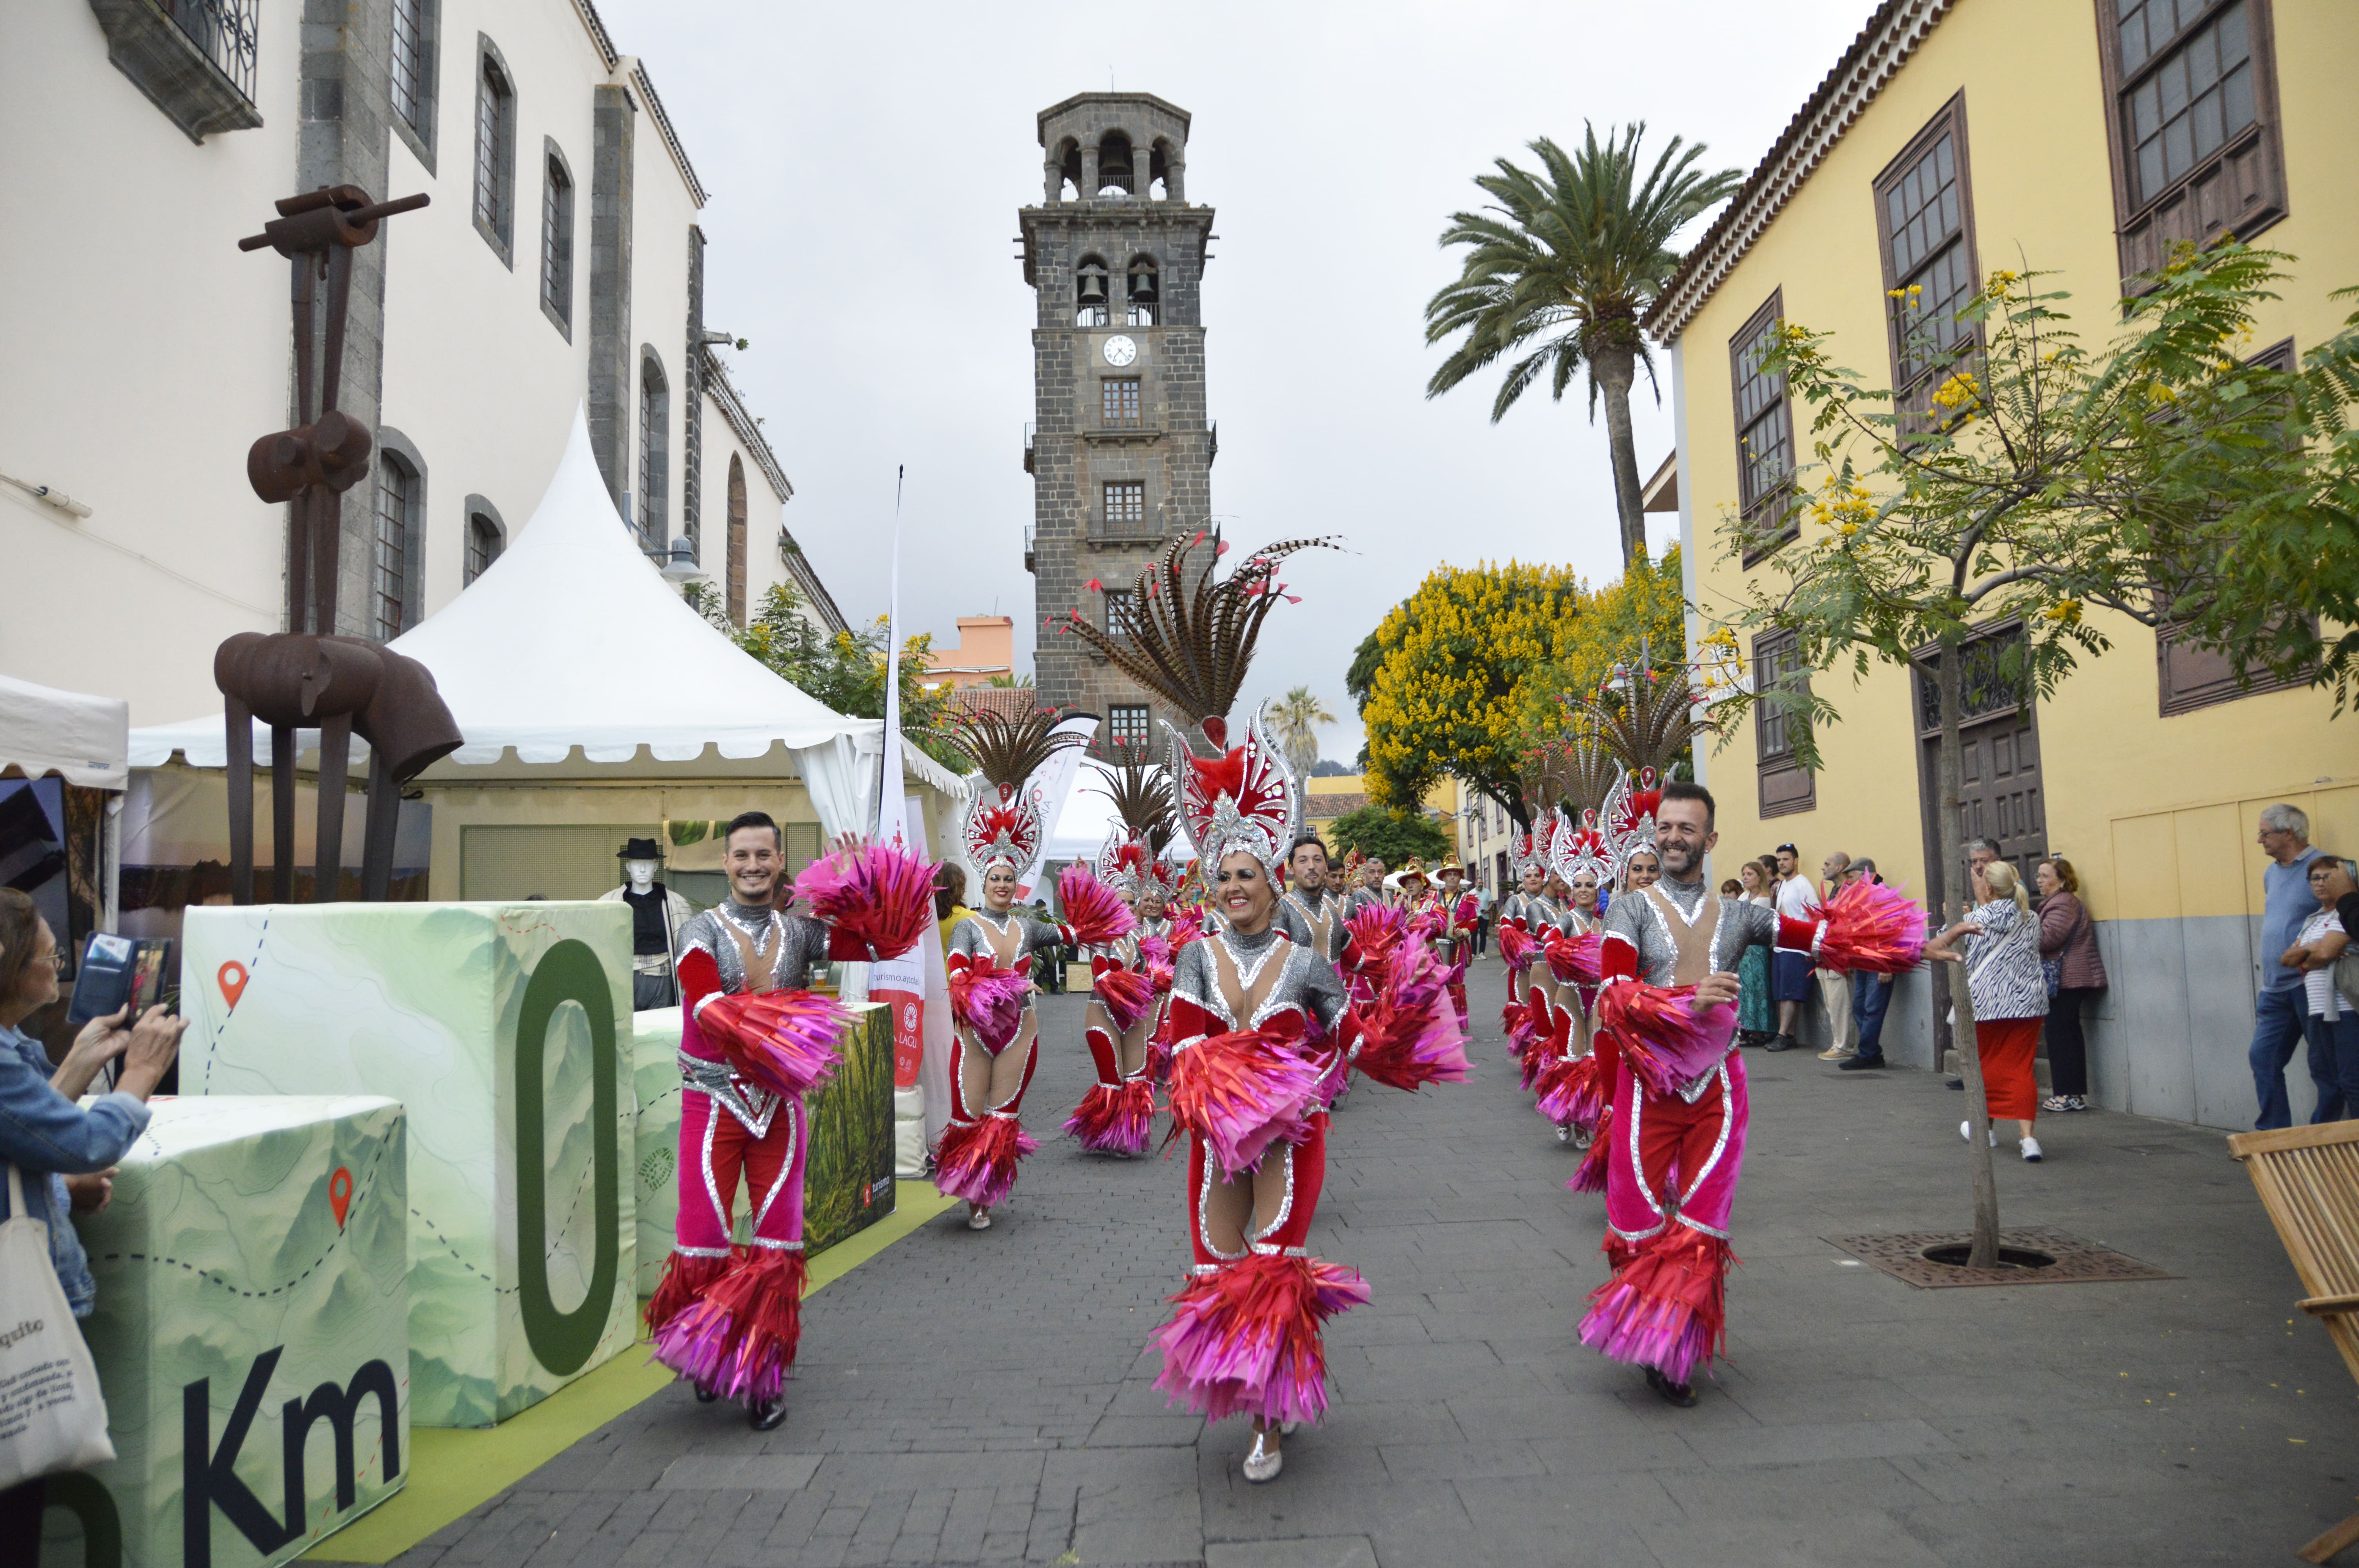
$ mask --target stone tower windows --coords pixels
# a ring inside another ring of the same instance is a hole
[[[1133,258],[1128,266],[1125,323],[1133,327],[1150,327],[1156,324],[1158,300],[1158,267],[1153,256],[1144,254]]]
[[[1179,145],[1168,136],[1157,136],[1142,149],[1128,130],[1107,129],[1093,146],[1069,135],[1056,143],[1046,161],[1047,200],[1055,205],[1088,200],[1181,200],[1180,175],[1185,160]]]
[[[1136,195],[1138,188],[1134,177],[1133,147],[1129,136],[1121,130],[1106,132],[1099,142],[1096,196],[1120,198]]]
[[[1101,256],[1090,255],[1082,258],[1076,269],[1074,325],[1082,327],[1103,327],[1110,323],[1111,300],[1109,270]]]

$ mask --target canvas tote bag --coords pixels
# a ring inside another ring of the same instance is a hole
[[[116,1457],[107,1433],[108,1419],[94,1366],[51,1261],[47,1224],[27,1216],[20,1171],[13,1162],[7,1164],[8,1218],[0,1224],[0,1491],[37,1477],[106,1463]]]

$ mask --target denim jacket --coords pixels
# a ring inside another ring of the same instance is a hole
[[[42,1045],[15,1028],[0,1026],[0,1158],[20,1168],[28,1217],[47,1222],[52,1261],[75,1317],[87,1317],[94,1305],[95,1289],[85,1253],[71,1219],[63,1176],[103,1171],[116,1163],[150,1122],[149,1106],[126,1093],[109,1093],[85,1109],[49,1086],[51,1067]],[[7,1186],[0,1178],[0,1218],[7,1217]]]

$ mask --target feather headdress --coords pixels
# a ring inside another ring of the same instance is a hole
[[[978,878],[996,863],[1009,864],[1020,876],[1039,854],[1046,828],[1042,801],[1030,778],[1060,751],[1082,742],[1080,735],[1054,733],[1060,716],[1052,710],[1034,709],[1012,716],[994,708],[969,708],[961,713],[951,734],[954,744],[977,768],[962,823],[962,849]]]
[[[1169,772],[1150,765],[1136,749],[1124,748],[1101,771],[1103,784],[1089,786],[1114,803],[1116,816],[1093,867],[1098,880],[1127,899],[1154,887],[1168,902],[1177,892],[1183,877],[1180,869],[1161,858],[1174,833],[1174,798]]]
[[[1694,698],[1682,671],[1667,675],[1644,664],[1631,671],[1627,689],[1599,694],[1613,700],[1573,699],[1569,706],[1592,727],[1622,772],[1602,804],[1598,823],[1618,880],[1635,851],[1655,848],[1655,816],[1661,801],[1661,784],[1678,753],[1710,725],[1693,714]]]
[[[1158,561],[1139,574],[1131,594],[1109,606],[1107,628],[1101,630],[1073,611],[1062,627],[1204,730],[1212,745],[1225,749],[1225,719],[1245,678],[1263,622],[1284,591],[1275,574],[1282,560],[1304,548],[1336,546],[1333,538],[1301,538],[1271,543],[1245,557],[1225,579],[1214,579],[1219,557],[1226,551],[1215,529],[1169,542]],[[1189,560],[1191,553],[1209,544],[1199,567]]]

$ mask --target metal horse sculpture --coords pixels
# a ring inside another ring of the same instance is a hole
[[[353,250],[374,241],[381,219],[428,205],[424,193],[378,205],[358,188],[340,185],[280,200],[263,233],[240,241],[241,250],[272,249],[291,261],[297,425],[255,440],[246,460],[251,484],[264,503],[290,503],[288,544],[288,632],[233,635],[216,650],[213,678],[224,696],[234,900],[254,903],[253,725],[257,717],[271,727],[274,902],[293,902],[297,730],[312,726],[320,730],[315,902],[334,902],[341,890],[341,854],[351,737],[356,730],[371,747],[361,897],[382,902],[389,892],[401,785],[462,743],[458,729],[425,665],[364,640],[335,635],[342,492],[367,476],[375,437],[365,426],[338,409]],[[315,286],[326,280],[324,335],[315,326]]]

